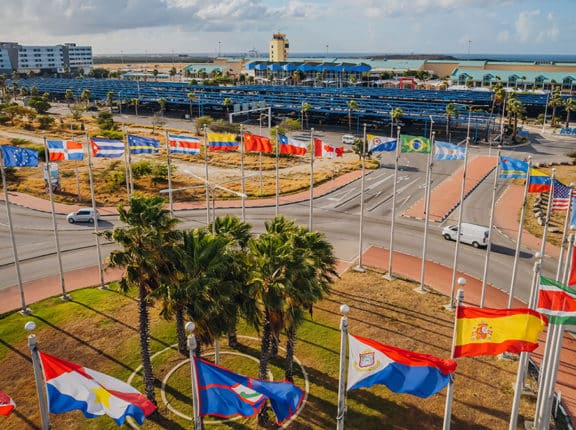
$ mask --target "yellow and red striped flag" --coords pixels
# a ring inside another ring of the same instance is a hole
[[[459,306],[457,311],[456,334],[454,345],[454,357],[490,355],[497,355],[504,352],[518,353],[523,352],[530,352],[537,348],[539,335],[547,324],[547,318],[536,311],[526,308],[503,309],[475,308]]]

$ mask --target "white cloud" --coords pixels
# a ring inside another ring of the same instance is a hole
[[[531,43],[535,42],[540,43],[547,43],[557,41],[560,32],[555,14],[550,13],[546,16],[539,10],[521,11],[520,12],[514,25],[515,33],[515,39],[523,43]]]

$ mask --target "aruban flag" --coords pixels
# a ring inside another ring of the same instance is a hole
[[[434,159],[443,161],[446,160],[465,160],[466,151],[466,147],[461,147],[450,143],[439,141],[434,142]]]
[[[195,155],[200,153],[201,144],[199,138],[190,136],[182,135],[177,135],[169,134],[168,137],[169,149],[170,153],[191,154]]]
[[[40,358],[45,379],[48,396],[49,410],[53,413],[63,413],[80,409],[86,418],[93,418],[104,415],[110,416],[118,425],[122,425],[128,416],[133,417],[141,426],[145,418],[156,410],[156,406],[143,395],[129,384],[107,375],[71,362],[66,361],[40,351]]]
[[[537,348],[539,335],[547,324],[547,319],[539,313],[528,308],[500,309],[478,308],[459,306],[457,310],[456,337],[454,343],[454,357],[489,355],[497,355],[504,352],[516,353],[525,352],[530,352]]]
[[[554,180],[553,193],[553,198],[551,208],[553,210],[568,210],[570,203],[572,199],[572,188],[567,186],[556,180]]]
[[[74,160],[83,160],[84,155],[82,143],[74,141],[68,140],[49,140],[47,141],[49,156],[49,161]]]
[[[442,359],[431,355],[423,354],[383,344],[370,339],[349,335],[349,356],[347,390],[355,389],[364,387],[368,388],[376,384],[386,385],[392,391],[398,393],[406,393],[425,398],[437,393],[449,383],[451,374],[456,370],[457,363],[451,359]]]
[[[92,138],[90,139],[92,154],[94,157],[109,158],[118,158],[123,156],[124,152],[124,145],[123,141],[98,138]]]
[[[383,137],[369,134],[367,135],[368,143],[368,152],[390,152],[396,150],[397,141],[395,138],[391,138]]]
[[[160,148],[160,144],[159,140],[151,138],[134,135],[128,135],[128,141],[130,152],[130,154],[154,153],[158,153]]]
[[[16,405],[12,398],[5,393],[4,393],[0,391],[0,416],[6,416],[10,415],[13,410],[15,409]]]
[[[247,133],[243,135],[244,140],[245,152],[257,152],[272,153],[272,147],[270,139],[266,137]]]
[[[304,397],[303,392],[298,386],[286,381],[273,382],[261,380],[238,374],[200,358],[194,357],[200,401],[200,416],[216,416],[222,418],[227,418],[235,416],[251,417],[256,415],[269,399],[270,405],[276,416],[278,424],[282,424],[293,416],[300,408]]]
[[[209,150],[212,151],[218,150],[233,151],[237,150],[239,145],[236,139],[236,135],[229,133],[208,133],[208,142]]]
[[[537,310],[548,317],[550,324],[555,324],[576,325],[576,290],[569,287],[559,282],[540,276],[539,293]]]
[[[401,135],[400,138],[401,148],[401,152],[423,153],[427,153],[431,152],[431,141],[425,137],[417,136],[405,135]]]
[[[329,158],[333,158],[334,156],[339,157],[343,157],[344,147],[339,147],[337,148],[333,146],[326,144],[319,138],[313,138],[314,148],[314,155],[317,157]]]
[[[306,154],[307,150],[307,143],[302,141],[293,140],[287,136],[279,134],[281,135],[278,135],[279,151],[280,154],[286,154],[302,156]]]
[[[519,178],[526,178],[528,170],[528,163],[522,160],[510,157],[500,156],[499,160],[500,178],[510,179]]]
[[[531,168],[530,171],[529,183],[528,188],[528,192],[533,192],[538,193],[549,192],[551,187],[551,177],[547,175],[543,172],[535,168]]]

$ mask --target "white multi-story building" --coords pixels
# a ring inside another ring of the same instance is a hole
[[[44,71],[62,73],[68,71],[73,72],[81,69],[86,73],[93,66],[92,48],[88,46],[78,46],[72,43],[61,45],[44,46],[26,45],[10,42],[0,42],[0,72],[12,72],[25,73],[31,71],[39,72]]]

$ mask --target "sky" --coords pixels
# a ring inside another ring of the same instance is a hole
[[[266,56],[272,33],[284,33],[289,41],[291,54],[317,53],[329,55],[341,53],[406,54],[576,54],[576,0],[264,0],[2,0],[0,11],[0,41],[9,41],[27,45],[51,45],[69,42],[92,46],[94,55],[119,54],[163,54],[197,53],[231,55],[255,50]]]

